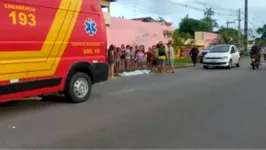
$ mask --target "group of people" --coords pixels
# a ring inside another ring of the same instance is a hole
[[[126,47],[123,43],[120,47],[116,47],[115,45],[110,45],[108,52],[109,74],[109,78],[114,78],[115,74],[118,74],[125,71],[128,72],[139,70],[147,69],[152,71],[155,72],[162,73],[166,73],[169,69],[173,74],[174,72],[174,60],[175,54],[174,50],[172,46],[172,42],[168,42],[165,46],[162,42],[160,42],[156,45],[154,45],[150,47],[146,50],[144,45],[137,46],[126,45]],[[170,66],[167,69],[166,66]]]

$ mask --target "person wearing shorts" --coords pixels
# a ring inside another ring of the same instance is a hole
[[[115,59],[114,54],[115,56],[116,47],[114,45],[110,45],[109,49],[108,50],[108,56],[109,70],[109,76],[110,78],[114,78],[114,71]]]
[[[158,57],[157,62],[158,60],[157,64],[158,62],[158,72],[161,73],[165,73],[166,56],[166,52],[165,47],[161,42],[158,44],[157,57],[158,55],[157,59]]]
[[[126,46],[125,55],[125,68],[126,72],[130,72],[130,64],[131,56],[130,45],[128,45]]]
[[[123,44],[121,45],[120,58],[120,68],[122,71],[122,73],[125,69],[125,45]]]
[[[120,73],[121,69],[120,67],[121,65],[121,60],[120,55],[121,57],[121,48],[119,47],[116,48],[115,57],[115,72],[116,74]]]
[[[136,54],[136,58],[138,70],[144,69],[143,68],[144,56],[145,56],[144,52],[142,50],[138,50],[138,52]]]
[[[167,44],[168,52],[167,50],[168,56],[167,54],[168,58],[168,60],[167,58],[168,62],[169,68],[173,74],[175,72],[174,69],[174,61],[175,55],[174,50],[170,42]]]
[[[152,70],[152,69],[153,65],[152,67],[153,59],[154,59],[153,56],[153,52],[151,46],[146,54],[147,58],[147,68],[148,70]]]
[[[135,52],[133,48],[134,47],[130,47],[130,57],[131,55],[130,62],[130,71],[134,71],[135,69]]]

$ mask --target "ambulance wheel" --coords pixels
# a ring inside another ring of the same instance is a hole
[[[73,103],[79,103],[87,101],[91,94],[92,86],[92,82],[89,76],[86,74],[82,72],[76,72],[71,78],[68,83],[66,83],[65,95],[68,100]]]

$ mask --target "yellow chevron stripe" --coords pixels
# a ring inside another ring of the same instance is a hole
[[[0,81],[3,80],[7,80],[20,78],[33,77],[38,77],[52,75],[54,74],[56,70],[61,58],[60,58],[65,50],[68,43],[68,41],[72,33],[80,11],[82,3],[82,0],[76,0],[71,2],[70,8],[68,8],[72,11],[60,10],[58,10],[57,14],[59,16],[63,16],[58,14],[66,14],[65,22],[64,23],[60,30],[58,38],[55,40],[57,41],[49,56],[48,56],[49,52],[44,58],[32,59],[27,59],[26,61],[32,63],[24,63],[20,64],[19,60],[15,60],[17,64],[5,64],[9,61],[2,62],[4,61],[0,61],[0,68],[1,66],[0,75]],[[57,21],[57,19],[62,20],[62,18],[59,18],[55,17],[55,22],[54,20],[53,26],[59,26],[63,23],[61,21]],[[62,0],[63,2],[61,4],[60,8],[64,8],[66,7],[66,3],[65,2],[70,0]],[[41,61],[45,61],[43,62],[32,62],[37,60]],[[14,73],[20,71],[24,72],[26,73]],[[60,23],[60,25],[56,25],[56,23]],[[59,50],[59,54],[57,55],[58,50]],[[31,53],[36,53],[34,52],[28,52]],[[41,70],[45,70],[46,71],[41,71]],[[30,72],[30,71],[34,71],[35,72]],[[13,53],[16,54],[17,52]],[[35,56],[38,57],[39,55]],[[47,55],[48,57],[46,60]],[[39,53],[41,53],[40,50]],[[17,57],[19,57],[18,54]],[[52,31],[51,29],[50,32]],[[34,56],[36,55],[31,55]]]

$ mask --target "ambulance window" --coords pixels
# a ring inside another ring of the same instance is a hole
[[[101,5],[102,12],[109,12],[109,8],[107,6],[103,6]]]

